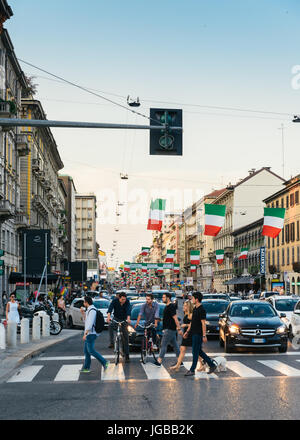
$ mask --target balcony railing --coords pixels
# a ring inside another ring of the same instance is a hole
[[[17,229],[24,228],[30,227],[29,226],[29,218],[27,214],[20,212],[18,212],[15,218],[15,225]]]
[[[14,217],[15,213],[13,205],[8,201],[10,200],[3,200],[1,201],[0,202],[0,215],[1,221],[4,221],[10,218]]]
[[[34,195],[33,200],[33,204],[37,210],[41,212],[41,213],[45,215],[48,214],[48,209],[46,203],[40,195]]]
[[[28,138],[26,134],[17,134],[16,139],[16,145],[19,156],[25,156],[29,154],[30,150],[28,140]]]

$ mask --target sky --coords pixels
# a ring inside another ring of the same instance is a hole
[[[141,98],[140,112],[148,116],[150,107],[183,108],[183,157],[149,156],[149,131],[130,130],[52,129],[65,167],[61,172],[72,176],[78,193],[95,193],[97,197],[97,240],[103,250],[107,252],[109,265],[117,265],[139,253],[142,246],[151,245],[151,233],[146,227],[151,197],[167,197],[167,211],[178,212],[213,189],[218,189],[247,176],[249,169],[267,166],[286,179],[300,172],[300,125],[291,122],[293,115],[300,112],[300,81],[299,22],[300,4],[298,0],[163,0],[110,0],[54,0],[48,2],[37,0],[8,0],[15,14],[5,24],[13,43],[17,57],[49,72],[92,90],[104,97],[126,106],[126,96]],[[20,61],[22,68],[27,75],[34,75],[39,88],[36,98],[40,100],[49,119],[74,121],[148,124],[148,120],[58,80]],[[114,256],[110,258],[113,240],[118,240]],[[119,210],[121,215],[116,215],[118,201],[124,204]],[[128,174],[128,180],[120,180],[120,173]],[[119,221],[119,231],[114,231]],[[282,145],[282,123],[284,136]]]

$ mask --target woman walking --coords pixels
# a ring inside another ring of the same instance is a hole
[[[177,363],[176,365],[170,367],[170,369],[175,370],[173,371],[178,372],[182,364],[186,351],[187,347],[192,347],[192,338],[193,337],[189,336],[186,338],[182,338],[182,342],[180,348],[180,354],[178,358]],[[186,300],[183,305],[183,310],[184,314],[183,323],[181,326],[183,329],[183,333],[185,333],[187,329],[188,328],[192,318],[193,308],[194,307],[191,301],[190,300]]]
[[[11,293],[10,297],[10,301],[7,303],[6,308],[6,320],[16,322],[18,325],[20,322],[20,317],[19,313],[20,305],[16,300],[16,295],[13,293]]]

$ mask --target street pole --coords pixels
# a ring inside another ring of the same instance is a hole
[[[24,284],[25,296],[26,294],[26,270],[27,272],[26,261],[27,256],[26,247],[26,233],[24,233],[24,244],[23,242],[24,250],[24,268],[23,266],[24,274]]]
[[[47,251],[47,241],[48,233],[45,233],[45,265],[46,269],[45,276],[45,292],[47,297],[47,277],[48,265],[47,258],[48,260]]]

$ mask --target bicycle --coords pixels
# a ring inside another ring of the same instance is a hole
[[[115,339],[114,347],[115,359],[115,365],[119,364],[120,354],[124,357],[124,353],[123,338],[121,332],[122,323],[123,324],[127,322],[125,321],[117,321],[113,319],[111,321],[117,324],[117,331]],[[122,351],[121,349],[122,346]]]
[[[152,323],[150,325],[146,326],[142,326],[139,324],[140,327],[144,329],[144,334],[141,347],[141,363],[146,364],[148,360],[148,357],[153,356],[153,357],[156,362],[157,358],[156,354],[160,350],[154,350],[153,345],[153,341],[152,332],[149,330],[156,326]],[[159,337],[157,334],[156,338],[158,343]]]

